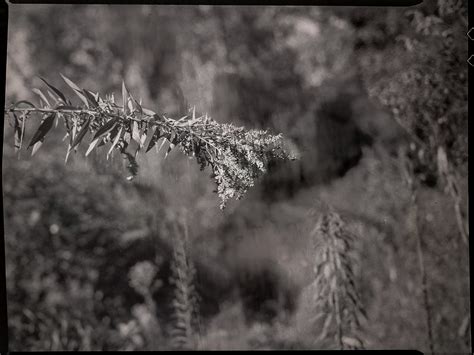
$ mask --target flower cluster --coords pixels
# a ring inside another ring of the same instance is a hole
[[[93,150],[108,144],[107,159],[117,149],[127,161],[130,175],[127,179],[132,179],[138,174],[137,154],[141,151],[147,152],[154,148],[159,152],[165,147],[165,158],[175,146],[180,148],[183,153],[196,159],[202,170],[209,166],[217,185],[217,192],[221,200],[221,208],[225,207],[226,201],[231,198],[240,199],[262,174],[266,172],[268,162],[275,159],[296,159],[284,149],[283,137],[279,135],[272,135],[265,131],[257,130],[248,131],[241,127],[236,127],[230,124],[220,124],[206,115],[197,115],[194,108],[190,108],[177,120],[145,108],[129,93],[124,84],[122,86],[122,106],[117,105],[113,95],[108,95],[103,98],[88,90],[80,88],[68,78],[61,76],[82,102],[82,105],[74,105],[60,90],[43,80],[47,87],[47,97],[41,90],[33,89],[40,98],[40,107],[28,101],[20,101],[5,109],[5,113],[12,117],[15,137],[15,148],[20,149],[23,144],[26,119],[33,115],[41,115],[42,121],[27,147],[32,149],[32,155],[36,152],[55,123],[62,120],[66,129],[66,137],[69,141],[66,157],[66,161],[72,151],[76,151],[88,132],[93,136],[85,155],[89,155]]]

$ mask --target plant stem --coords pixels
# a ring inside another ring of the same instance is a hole
[[[414,180],[413,176],[410,184],[411,192],[411,197],[412,209],[414,217],[414,234],[416,239],[417,247],[417,252],[421,277],[421,284],[423,296],[423,304],[425,309],[426,317],[426,324],[428,335],[428,344],[431,354],[435,354],[434,349],[433,335],[432,322],[432,312],[429,301],[429,297],[426,271],[424,259],[424,254],[422,244],[422,239],[419,227],[418,199],[417,197],[416,188],[414,184]]]
[[[429,297],[427,281],[427,277],[424,259],[424,254],[422,244],[422,239],[419,227],[418,198],[416,186],[416,177],[413,172],[413,167],[409,159],[406,158],[403,151],[398,153],[401,160],[401,164],[402,172],[410,190],[411,206],[414,219],[413,231],[416,239],[417,246],[417,253],[421,278],[421,282],[423,297],[423,303],[426,315],[426,324],[428,336],[428,345],[431,353],[434,354],[434,348],[432,324],[432,311],[429,302]]]
[[[29,113],[35,112],[46,113],[58,113],[81,114],[86,114],[96,116],[102,113],[100,112],[83,109],[58,109],[42,108],[30,107],[28,108],[12,108],[3,110],[6,113],[18,112]],[[222,153],[215,145],[205,138],[201,136],[193,130],[192,130],[191,126],[184,126],[177,124],[177,120],[166,118],[164,122],[158,121],[150,123],[155,124],[153,125],[162,127],[169,126],[173,127],[176,131],[181,130],[189,132],[192,135],[206,144],[214,148],[218,153]],[[104,112],[105,115],[112,117],[119,118],[124,118],[122,116],[112,113],[108,112]],[[138,122],[142,122],[144,120],[133,117],[127,117],[127,119]]]

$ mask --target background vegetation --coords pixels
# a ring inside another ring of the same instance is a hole
[[[31,89],[43,85],[36,75],[46,78],[57,87],[67,90],[58,73],[93,91],[120,95],[122,77],[135,97],[142,98],[145,107],[173,114],[179,111],[180,93],[200,112],[208,112],[216,121],[284,133],[300,160],[278,164],[240,201],[230,201],[223,212],[211,181],[194,162],[173,151],[166,160],[153,154],[139,156],[140,175],[132,181],[125,180],[126,170],[120,155],[105,161],[103,152],[72,155],[65,166],[66,145],[61,130],[54,130],[33,159],[26,150],[14,153],[13,129],[5,119],[3,180],[9,326],[11,350],[144,350],[178,348],[219,349],[412,348],[424,351],[469,353],[470,346],[467,180],[467,78],[466,1],[426,1],[422,8],[351,8],[162,6],[10,5],[6,104],[22,99],[39,102]],[[34,124],[25,131],[28,138],[34,133]]]

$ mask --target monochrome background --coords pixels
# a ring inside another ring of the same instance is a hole
[[[196,339],[192,349],[340,349],[333,323],[325,325],[314,320],[315,228],[320,216],[335,210],[354,237],[352,264],[359,305],[367,314],[356,336],[367,349],[411,349],[466,353],[470,350],[469,270],[468,245],[460,235],[455,205],[441,178],[429,147],[444,146],[456,179],[462,215],[467,217],[467,70],[466,1],[425,1],[425,5],[410,8],[262,7],[63,5],[10,5],[7,68],[6,105],[22,99],[39,102],[32,89],[44,87],[38,75],[66,92],[60,73],[92,91],[119,97],[123,79],[134,97],[141,98],[144,107],[172,114],[178,111],[180,93],[198,112],[205,112],[218,122],[282,133],[301,159],[277,165],[240,201],[231,201],[222,212],[209,174],[175,150],[165,160],[154,152],[139,156],[140,174],[129,182],[120,155],[108,161],[103,154],[76,154],[65,164],[66,145],[61,127],[54,131],[33,158],[28,150],[14,153],[12,128],[5,118],[3,187],[10,350],[15,351],[42,350],[150,350],[180,348],[179,336]],[[192,274],[189,288],[197,301],[184,310],[199,324],[183,331],[176,320],[175,234],[186,235],[186,270]],[[413,214],[412,193],[405,180],[398,154],[410,150],[417,176],[417,218]],[[421,235],[424,272],[420,270],[418,241],[414,233]],[[408,75],[413,72],[422,74],[417,87]],[[431,341],[428,336],[427,311],[430,317]],[[25,131],[28,138],[34,131],[35,123]],[[355,339],[346,337],[347,346]]]

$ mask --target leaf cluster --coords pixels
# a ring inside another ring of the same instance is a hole
[[[76,151],[85,140],[86,134],[91,136],[85,156],[107,144],[107,160],[114,151],[119,151],[127,163],[130,181],[138,174],[137,158],[140,151],[146,153],[154,148],[158,152],[165,150],[165,159],[171,151],[177,147],[188,157],[194,157],[202,170],[209,166],[217,186],[217,192],[221,199],[221,208],[225,207],[226,201],[231,198],[240,199],[255,182],[265,172],[268,162],[275,159],[295,159],[284,149],[282,134],[274,135],[262,130],[249,130],[229,124],[220,124],[206,115],[197,115],[195,108],[186,108],[183,100],[182,116],[177,120],[143,107],[141,101],[136,100],[128,91],[124,82],[122,86],[122,106],[117,104],[113,95],[101,96],[86,89],[81,88],[69,79],[61,75],[64,80],[81,102],[79,105],[72,103],[64,93],[43,79],[47,87],[45,91],[34,89],[40,100],[39,107],[28,101],[19,101],[4,111],[12,116],[15,135],[15,148],[20,149],[23,144],[25,133],[25,123],[31,115],[40,115],[42,120],[26,149],[32,148],[32,154],[36,153],[53,127],[62,121],[67,132],[64,139],[68,139],[66,163],[71,152]]]

